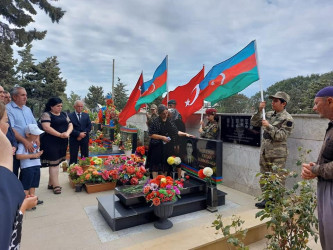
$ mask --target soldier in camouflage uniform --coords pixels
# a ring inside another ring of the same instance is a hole
[[[213,139],[217,139],[219,127],[218,129],[218,123],[215,118],[216,113],[216,109],[212,108],[211,109],[207,109],[206,112],[208,122],[205,126],[201,120],[201,123],[199,123],[203,126],[199,129],[201,139],[202,138]]]
[[[262,111],[266,105],[265,101],[260,103],[258,112],[252,116],[251,121],[251,125],[256,127],[262,126],[264,131],[263,136],[260,154],[260,172],[263,173],[268,172],[272,172],[272,166],[274,165],[280,168],[285,168],[285,165],[288,153],[287,144],[287,139],[291,132],[294,126],[294,122],[292,117],[285,109],[286,106],[290,99],[289,95],[284,92],[278,92],[274,95],[268,97],[272,100],[272,111],[266,113],[266,120],[263,120],[262,115]],[[264,208],[267,201],[263,201],[255,204],[259,208]]]

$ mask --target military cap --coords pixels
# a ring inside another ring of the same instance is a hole
[[[288,103],[290,100],[290,98],[288,94],[284,92],[280,91],[279,91],[274,95],[270,95],[269,98],[272,99],[276,98],[281,99],[282,99]]]
[[[155,104],[154,105],[153,103],[150,107],[150,109],[155,109],[156,111],[157,107]]]
[[[211,108],[210,109],[206,109],[205,113],[208,115],[215,115],[217,111],[215,110],[217,109]]]
[[[176,105],[176,101],[172,99],[173,100],[169,100],[168,102],[168,106],[170,104],[172,104]]]
[[[329,86],[324,88],[320,90],[319,90],[315,97],[333,97],[333,86]]]

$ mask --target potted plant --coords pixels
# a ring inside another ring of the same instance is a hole
[[[66,161],[64,161],[60,163],[60,166],[63,170],[63,172],[67,172],[68,166],[68,162]]]
[[[73,181],[75,192],[81,192],[82,190],[82,188],[85,182],[84,177],[82,174],[79,178],[73,180]]]
[[[123,148],[124,152],[127,157],[130,157],[132,153],[132,141],[129,139],[127,139],[123,144]]]
[[[143,189],[144,197],[145,195],[146,202],[151,203],[151,206],[154,206],[154,211],[155,215],[160,219],[154,223],[155,228],[160,229],[168,229],[173,226],[172,222],[166,219],[171,216],[173,212],[173,206],[176,202],[177,198],[181,198],[180,195],[180,191],[183,187],[183,181],[176,181],[169,176],[159,175],[155,178],[149,180],[146,184]]]
[[[78,164],[83,170],[84,171],[91,165],[91,161],[89,157],[83,157],[79,159]]]
[[[69,181],[72,188],[76,187],[75,186],[75,183],[74,183],[76,179],[80,178],[80,177],[83,173],[84,172],[82,168],[83,167],[81,167],[77,164],[71,164],[68,169],[67,171],[69,175]]]
[[[213,171],[212,168],[208,167],[203,168],[205,169],[200,169],[198,173],[199,178],[205,180],[206,182],[206,196],[207,210],[211,212],[216,212],[217,210],[218,203],[217,190],[216,185],[213,185],[211,176],[213,175]]]
[[[100,167],[91,166],[85,171],[84,171],[82,179],[83,178],[84,179],[87,193],[92,193],[104,191],[108,190],[112,190],[116,187],[116,182],[119,176],[117,170],[108,170],[100,168]]]
[[[121,141],[121,137],[119,133],[118,133],[114,135],[114,140],[112,142],[112,151],[117,151],[119,150],[119,146]]]

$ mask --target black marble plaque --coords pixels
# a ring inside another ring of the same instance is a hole
[[[255,146],[260,147],[260,133],[261,135],[260,127],[255,127],[251,126],[250,122],[251,116],[249,115],[221,115],[221,141],[233,143],[247,145]]]
[[[181,149],[182,166],[186,171],[191,173],[197,175],[198,171],[203,168],[208,167],[212,168],[214,172],[212,179],[216,184],[222,181],[222,141],[218,140],[213,140],[198,138],[184,138],[184,145]]]

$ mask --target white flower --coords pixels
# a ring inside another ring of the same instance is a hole
[[[178,165],[182,162],[181,161],[180,157],[175,157],[174,160],[174,164],[176,165]]]
[[[208,177],[211,177],[213,175],[213,171],[212,168],[208,167],[205,167],[203,170],[204,175]]]

